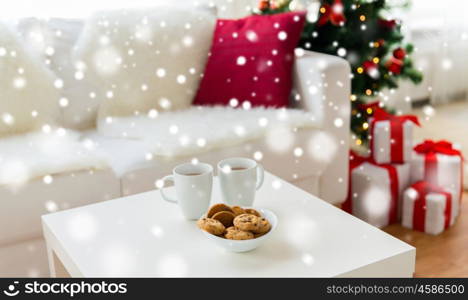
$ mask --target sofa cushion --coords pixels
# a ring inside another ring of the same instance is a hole
[[[135,139],[127,139],[119,137],[106,136],[101,134],[96,130],[88,130],[82,133],[82,139],[84,143],[92,145],[93,150],[93,154],[102,158],[117,177],[123,176],[123,175],[132,170],[137,169],[153,158],[150,152],[149,153],[150,148],[148,144],[145,140]]]
[[[50,130],[29,133],[0,139],[0,185],[8,185],[14,188],[19,186],[34,178],[39,177],[72,171],[84,170],[92,168],[104,168],[108,165],[106,159],[95,150],[93,145],[84,140],[80,140],[81,133],[61,128],[55,129],[50,128]],[[47,181],[52,178],[46,178],[45,181]]]
[[[256,15],[237,20],[220,19],[217,23],[209,59],[205,69],[203,78],[194,101],[195,105],[227,105],[236,106],[240,105],[272,107],[284,107],[288,106],[292,85],[292,71],[294,59],[294,50],[298,43],[302,31],[305,18],[305,12],[292,12],[265,16]]]
[[[212,10],[188,6],[157,6],[145,9],[109,10],[94,14],[87,22],[77,45],[75,60],[84,64],[84,76],[96,85],[96,101],[100,103],[98,118],[103,119],[110,116],[126,116],[138,113],[144,114],[154,110],[171,110],[187,108],[190,104],[198,86],[201,73],[208,55],[216,16]]]
[[[247,110],[228,107],[194,107],[190,109],[173,112],[166,112],[158,115],[121,117],[99,121],[98,126],[99,133],[107,137],[123,138],[129,140],[140,140],[144,142],[144,146],[138,150],[146,152],[140,154],[142,159],[147,154],[166,157],[173,157],[191,155],[242,144],[247,141],[268,136],[272,149],[281,151],[287,143],[286,139],[281,142],[281,137],[291,136],[291,130],[306,127],[315,127],[316,122],[312,115],[304,111],[292,109],[254,108]]]
[[[39,128],[43,125],[48,123],[52,124],[60,120],[60,116],[59,103],[60,95],[58,91],[54,86],[55,77],[40,60],[36,59],[28,50],[16,33],[5,25],[0,22],[0,133],[0,137],[8,135],[26,132]]]
[[[15,188],[34,178],[80,170],[110,168],[117,176],[121,176],[133,170],[143,167],[154,159],[164,159],[196,155],[214,150],[233,147],[260,138],[266,138],[272,152],[283,153],[290,150],[293,140],[293,131],[299,128],[315,127],[316,122],[310,114],[300,110],[282,110],[258,108],[249,110],[243,110],[226,107],[195,107],[187,110],[162,113],[157,117],[137,116],[113,118],[111,122],[104,120],[99,123],[99,129],[80,132],[61,128],[51,129],[46,132],[35,132],[13,137],[0,139],[0,183]]]
[[[61,80],[63,86],[60,90],[61,94],[60,107],[63,119],[62,125],[69,128],[78,129],[86,129],[95,126],[96,112],[99,103],[92,96],[94,91],[93,86],[90,81],[83,77],[82,65],[73,61],[71,55],[84,25],[84,20],[80,19],[74,19],[52,18],[45,19],[33,18],[25,18],[18,20],[17,29],[30,50],[39,59],[46,62],[51,71]]]

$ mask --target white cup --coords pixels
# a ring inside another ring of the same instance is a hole
[[[185,218],[191,220],[199,219],[207,210],[211,200],[213,176],[213,168],[210,164],[200,163],[193,164],[191,163],[187,163],[179,165],[173,169],[173,175],[169,175],[162,178],[163,182],[170,181],[174,182],[176,194],[176,199],[169,196],[165,193],[164,188],[160,189],[161,197],[165,200],[172,203],[177,203],[180,207]]]
[[[245,158],[230,158],[220,161],[218,164],[218,176],[220,184],[222,196],[225,203],[230,205],[247,206],[252,206],[255,196],[256,191],[262,186],[264,178],[264,168],[254,160]]]

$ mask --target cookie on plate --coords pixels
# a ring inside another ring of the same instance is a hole
[[[221,211],[227,211],[233,213],[232,209],[228,206],[224,204],[220,203],[219,203],[210,207],[207,213],[207,217],[210,218],[217,213]]]
[[[244,209],[239,206],[232,206],[231,208],[234,213],[235,216],[242,215],[240,214],[244,214],[246,213]]]
[[[238,229],[245,231],[254,231],[258,230],[259,224],[259,219],[257,216],[250,214],[243,214],[236,217],[235,217],[233,222],[235,227]]]
[[[215,213],[211,218],[219,221],[227,228],[233,225],[233,221],[235,217],[234,213],[227,211],[222,211]]]
[[[197,221],[197,224],[199,228],[205,231],[214,235],[220,235],[224,233],[225,229],[225,227],[220,221],[208,218],[202,218]]]
[[[251,208],[246,208],[248,209],[244,209],[244,210],[246,214],[250,214],[254,215],[258,217],[261,217],[261,214],[257,211],[256,210]]]
[[[243,231],[238,229],[234,227],[230,227],[226,229],[225,235],[224,235],[226,239],[237,240],[245,240],[252,239],[254,238],[254,234],[248,231]]]
[[[271,225],[269,221],[265,218],[262,217],[258,218],[258,224],[259,224],[257,229],[252,231],[256,234],[260,234],[262,235],[266,233],[271,229]]]

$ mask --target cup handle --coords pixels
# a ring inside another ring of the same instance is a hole
[[[177,200],[173,198],[166,195],[164,191],[164,185],[160,190],[160,194],[163,199],[169,202],[173,203],[177,203]],[[170,181],[174,182],[174,176],[172,175],[167,175],[169,176],[165,176],[162,180],[164,184],[166,181]]]
[[[263,184],[264,180],[264,169],[262,165],[257,163],[257,183],[256,190],[260,189]]]

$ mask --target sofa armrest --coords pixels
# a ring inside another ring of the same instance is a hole
[[[338,57],[304,50],[304,54],[299,56],[296,61],[293,74],[295,96],[293,102],[293,107],[304,109],[312,114],[321,133],[321,138],[315,138],[315,143],[324,143],[326,147],[317,144],[316,151],[322,151],[329,153],[322,158],[329,164],[320,178],[320,197],[329,202],[335,204],[343,202],[346,198],[348,182],[348,163],[350,124],[350,102],[349,97],[351,92],[350,67],[347,61]]]

